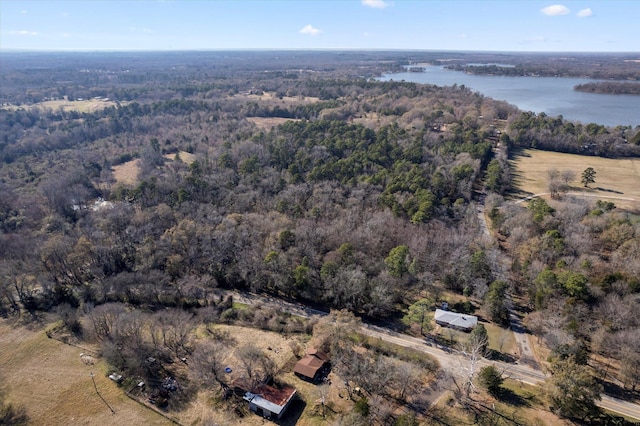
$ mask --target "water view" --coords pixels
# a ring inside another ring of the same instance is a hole
[[[579,92],[572,89],[576,85],[595,81],[582,78],[485,76],[466,74],[462,72],[448,70],[440,66],[424,66],[424,72],[409,72],[386,74],[378,80],[385,81],[406,81],[443,86],[456,84],[463,85],[494,99],[507,101],[524,111],[543,112],[550,116],[562,115],[566,119],[587,123],[591,122],[609,126],[624,125],[640,126],[640,96],[630,95],[610,95]]]

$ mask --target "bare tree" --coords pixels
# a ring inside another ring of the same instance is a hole
[[[249,343],[238,350],[237,355],[249,380],[252,387],[254,387],[268,379],[275,371],[275,365],[271,359],[259,348],[253,344]]]
[[[460,345],[460,349],[464,357],[463,363],[452,377],[455,386],[457,390],[456,394],[461,401],[468,400],[475,389],[475,379],[478,372],[480,361],[485,353],[488,342],[488,338],[485,329],[484,333],[480,332],[472,333],[467,341]]]
[[[109,339],[112,337],[114,328],[117,320],[120,315],[125,313],[126,309],[124,305],[116,303],[110,303],[108,304],[99,305],[89,312],[88,317],[93,326],[93,328],[96,337],[100,340]]]
[[[224,345],[219,342],[207,342],[199,345],[193,353],[190,363],[193,373],[196,377],[197,381],[207,386],[212,387],[216,385],[220,386],[225,392],[228,387],[224,370],[224,361],[227,350]]]
[[[573,182],[576,178],[576,174],[574,171],[570,170],[562,170],[560,174],[563,182],[566,187],[570,187],[570,183]]]
[[[162,335],[162,340],[165,347],[170,350],[179,358],[191,354],[192,350],[191,343],[192,335],[192,331],[194,327],[192,314],[188,312],[180,310],[170,310],[157,313],[154,322],[160,327],[160,331]]]

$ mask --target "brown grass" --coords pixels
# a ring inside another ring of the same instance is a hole
[[[527,194],[548,193],[548,171],[554,168],[560,171],[570,170],[575,173],[576,179],[570,183],[570,193],[610,200],[620,207],[640,209],[640,159],[611,159],[528,149],[519,154],[512,162],[512,166],[515,173],[515,179],[518,189]],[[588,167],[593,167],[596,172],[596,182],[588,188],[584,188],[580,181],[582,172]]]
[[[300,119],[294,119],[275,117],[248,117],[247,120],[251,122],[259,128],[268,131],[272,128],[288,121],[300,121]]]
[[[184,151],[179,151],[179,155],[180,161],[184,162],[185,164],[189,165],[195,161],[197,160],[197,156],[194,154]],[[169,160],[174,160],[176,155],[175,153],[173,154],[166,154],[164,157]]]
[[[100,359],[93,365],[84,365],[79,356],[84,350],[47,338],[44,328],[33,331],[5,320],[0,320],[0,362],[3,387],[7,394],[8,401],[16,405],[25,407],[31,424],[62,425],[90,425],[131,424],[162,425],[171,424],[168,420],[145,408],[128,398],[116,384],[107,378],[108,368]],[[96,394],[90,375],[93,371],[97,388],[102,396],[115,411],[115,415]]]
[[[140,160],[136,159],[113,167],[113,174],[114,178],[118,184],[120,184],[132,186],[136,184],[138,180],[138,176]]]
[[[138,175],[140,168],[140,159],[136,159],[113,167],[113,175],[116,183],[129,186],[135,186],[138,182]],[[180,151],[179,156],[181,161],[188,165],[196,161],[197,157],[196,155],[185,151]],[[176,154],[168,154],[164,156],[168,160],[173,161]]]
[[[485,327],[487,331],[489,342],[489,348],[500,352],[500,340],[505,336],[501,352],[507,354],[513,354],[516,349],[516,342],[513,333],[510,329],[505,329],[498,326],[492,323],[484,323]]]
[[[78,101],[70,101],[64,99],[60,100],[45,101],[30,105],[19,105],[3,106],[3,109],[17,110],[21,108],[29,110],[34,109],[49,109],[56,111],[60,109],[64,111],[91,112],[97,111],[108,107],[118,105],[113,101],[107,101],[100,99],[93,99]]]

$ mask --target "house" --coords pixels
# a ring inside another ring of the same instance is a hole
[[[323,351],[313,348],[309,348],[304,357],[297,362],[294,368],[294,373],[299,377],[306,380],[314,382],[318,381],[326,371],[326,367],[329,361],[328,355]]]
[[[243,399],[249,402],[249,409],[259,415],[274,420],[280,420],[293,400],[297,392],[295,388],[285,386],[281,389],[263,384],[254,389],[250,392],[246,392]]]
[[[478,318],[475,316],[457,313],[440,309],[436,309],[434,318],[436,323],[444,327],[448,327],[462,331],[469,332],[478,324]]]

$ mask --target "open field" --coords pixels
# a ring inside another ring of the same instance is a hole
[[[2,386],[7,396],[7,401],[16,405],[25,407],[31,424],[54,425],[112,425],[121,424],[168,425],[172,423],[128,398],[116,384],[107,378],[109,371],[105,363],[96,359],[95,365],[88,365],[82,362],[80,355],[83,349],[67,345],[56,340],[48,338],[44,328],[31,330],[21,326],[17,326],[6,320],[0,320],[0,371]],[[115,410],[114,415],[97,394],[91,379],[92,371],[97,388],[104,399]]]
[[[524,196],[536,194],[548,193],[548,171],[554,168],[561,172],[567,170],[575,172],[575,180],[570,183],[570,193],[611,200],[618,206],[634,209],[640,209],[640,159],[613,159],[528,149],[516,154],[511,163],[516,186]],[[588,188],[584,188],[580,181],[582,172],[588,167],[593,167],[596,173],[595,183]]]
[[[10,110],[25,109],[48,109],[55,111],[61,109],[64,111],[91,112],[103,109],[112,106],[117,106],[116,102],[102,99],[94,99],[70,101],[65,99],[58,100],[54,100],[41,102],[29,105],[12,105],[4,106],[1,108]]]
[[[116,166],[112,166],[114,179],[115,179],[117,184],[121,184],[129,186],[134,186],[137,182],[137,176],[138,176],[140,160],[136,159]]]
[[[194,162],[197,158],[195,154],[190,153],[186,151],[181,151],[178,153],[180,161],[184,162],[185,164],[189,165]],[[176,154],[166,154],[164,157],[169,160],[175,160]]]
[[[288,121],[300,121],[300,119],[295,119],[276,117],[249,117],[246,119],[256,125],[256,127],[269,131],[272,128]]]
[[[116,183],[129,186],[135,186],[138,182],[138,175],[140,167],[140,159],[135,159],[112,167],[113,171],[113,175]],[[196,160],[196,155],[184,151],[179,151],[179,157],[181,161],[188,165]],[[164,157],[169,161],[174,161],[176,154],[168,154]]]

